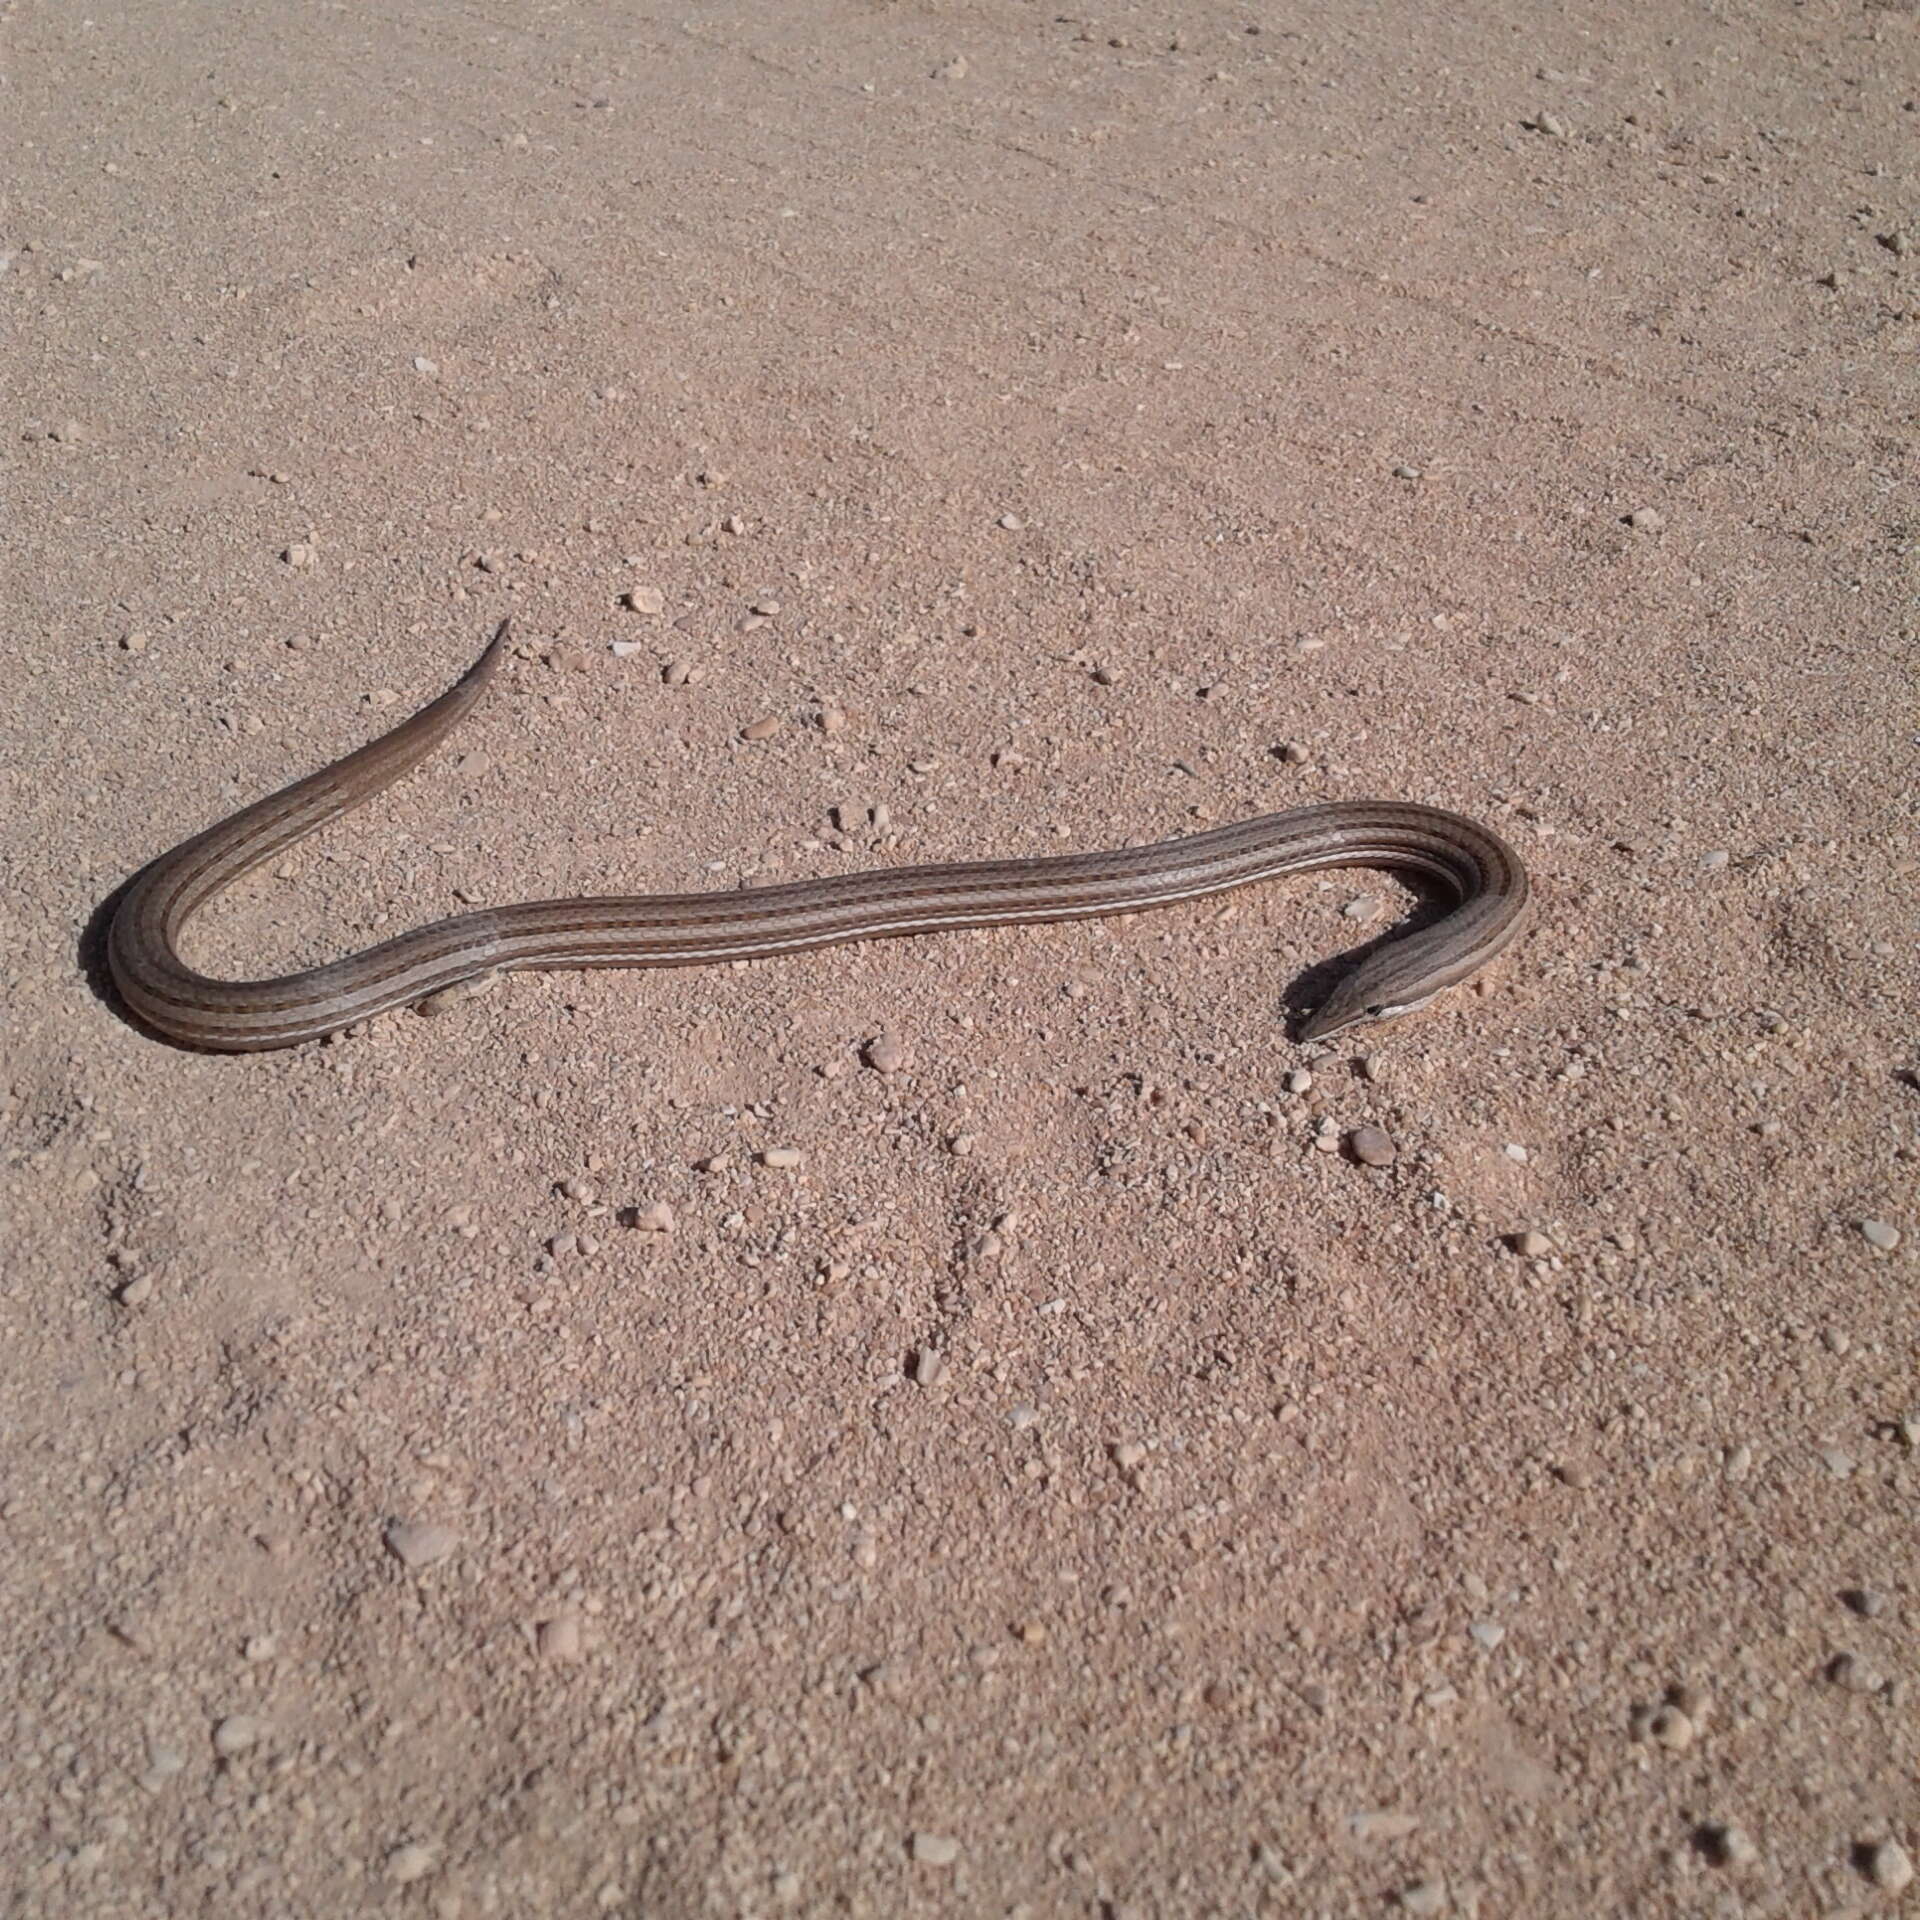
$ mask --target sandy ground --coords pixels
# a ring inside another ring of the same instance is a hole
[[[376,4],[11,3],[0,29],[0,327],[4,327],[4,1733],[0,1898],[15,1915],[1592,1915],[1876,1915],[1899,1907],[1920,1839],[1915,927],[1916,14],[1903,4],[1292,6]],[[503,687],[435,766],[235,890],[196,939],[219,969],[277,971],[479,902],[1121,843],[1321,797],[1415,797],[1497,822],[1538,873],[1539,926],[1479,991],[1310,1063],[1284,1016],[1335,956],[1412,904],[1392,880],[1342,873],[1128,922],[890,943],[735,971],[527,976],[461,1011],[270,1057],[196,1058],[135,1032],[98,987],[97,912],[131,870],[186,833],[371,735],[450,680],[509,609],[524,640]],[[1379,1171],[1323,1148],[1365,1123],[1398,1145]]]

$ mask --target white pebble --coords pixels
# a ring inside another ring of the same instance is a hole
[[[1024,523],[1016,514],[1006,513],[1000,516],[997,524],[1003,531],[1016,532],[1023,529]]]
[[[951,1866],[958,1858],[961,1850],[959,1842],[949,1837],[927,1832],[917,1832],[912,1836],[911,1847],[912,1858],[918,1863],[938,1867]]]
[[[1349,1815],[1348,1828],[1354,1839],[1366,1842],[1398,1840],[1409,1836],[1419,1828],[1418,1815],[1389,1810],[1370,1810]]]
[[[1343,917],[1354,922],[1366,922],[1376,917],[1380,910],[1381,901],[1377,895],[1362,894],[1349,901],[1343,909]]]
[[[1710,1855],[1718,1864],[1736,1867],[1750,1864],[1758,1858],[1759,1850],[1750,1835],[1737,1824],[1717,1824],[1706,1827],[1704,1836]]]
[[[402,1885],[414,1883],[431,1873],[437,1860],[434,1848],[418,1843],[408,1843],[396,1849],[388,1855],[385,1864],[385,1872],[388,1879]]]
[[[542,1659],[556,1663],[569,1663],[579,1659],[582,1649],[582,1638],[579,1620],[574,1615],[566,1614],[541,1622],[536,1631],[536,1649]]]
[[[1859,1230],[1868,1243],[1880,1251],[1891,1252],[1898,1248],[1902,1239],[1900,1231],[1889,1223],[1874,1218],[1861,1221]]]
[[[883,1033],[874,1037],[866,1044],[865,1057],[868,1065],[875,1071],[884,1075],[890,1075],[902,1070],[908,1062],[905,1046],[894,1036]]]
[[[216,1726],[213,1733],[213,1744],[217,1753],[224,1758],[233,1758],[248,1751],[258,1743],[261,1729],[258,1722],[250,1716],[234,1715],[223,1719]]]
[[[495,969],[452,984],[429,994],[415,1004],[414,1011],[423,1017],[434,1018],[493,992],[500,983],[502,976],[499,970]]]
[[[419,1568],[432,1565],[452,1554],[459,1544],[458,1536],[451,1528],[431,1520],[393,1521],[384,1530],[385,1545],[409,1568]]]
[[[644,585],[636,585],[626,590],[621,596],[621,603],[630,610],[648,616],[657,616],[664,611],[665,602],[663,593],[655,587]]]
[[[1695,1724],[1687,1714],[1670,1705],[1656,1711],[1648,1724],[1648,1731],[1652,1739],[1661,1746],[1674,1751],[1684,1751],[1692,1745],[1696,1734]]]
[[[667,1235],[675,1231],[675,1217],[671,1204],[661,1199],[641,1208],[637,1207],[629,1211],[628,1224],[635,1229],[652,1234]]]
[[[1869,1878],[1877,1887],[1896,1894],[1905,1890],[1915,1878],[1914,1866],[1904,1847],[1896,1839],[1887,1839],[1872,1847],[1866,1857],[1866,1871]]]
[[[760,1156],[763,1165],[771,1169],[788,1170],[798,1168],[804,1163],[805,1155],[802,1150],[791,1147],[772,1147],[764,1150]]]

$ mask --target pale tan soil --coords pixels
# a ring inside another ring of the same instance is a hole
[[[1879,1915],[1920,1832],[1916,1248],[1914,452],[1920,268],[1916,15],[1902,5],[1374,6],[671,6],[15,4],[0,29],[0,327],[4,345],[4,1723],[0,1898],[12,1915],[1067,1914]],[[1328,1056],[1301,1095],[1283,1013],[1362,932],[1341,909],[1392,884],[1343,874],[1127,923],[893,943],[738,971],[529,977],[438,1021],[396,1015],[338,1046],[231,1061],[180,1054],[129,1028],[100,993],[92,916],[130,871],[182,835],[370,735],[450,680],[509,608],[528,648],[445,760],[237,891],[197,941],[210,964],[275,970],[480,901],[1116,843],[1323,796],[1417,797],[1500,823],[1538,872],[1541,923],[1479,993]],[[1385,1172],[1315,1149],[1322,1119],[1396,1137]],[[395,1519],[452,1528],[454,1552],[411,1571],[382,1542]],[[893,825],[831,844],[840,807],[889,807]],[[859,1057],[883,1030],[910,1053],[889,1077]],[[666,1200],[669,1238],[617,1224]]]

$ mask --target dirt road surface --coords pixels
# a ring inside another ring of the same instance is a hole
[[[0,14],[4,1090],[0,1905],[24,1916],[653,1915],[1880,1915],[1901,1908],[1920,1838],[1915,595],[1920,63],[1910,5],[948,5],[10,4]],[[451,680],[508,611],[522,639],[501,688],[432,767],[236,888],[193,939],[210,969],[280,972],[475,903],[1121,844],[1323,797],[1408,797],[1488,819],[1536,871],[1539,924],[1477,991],[1312,1057],[1287,1010],[1415,902],[1394,879],[1343,872],[1125,922],[887,943],[734,971],[526,976],[436,1020],[398,1013],[339,1043],[235,1060],[182,1054],[132,1028],[101,987],[98,910],[171,842],[379,731]],[[1362,1125],[1391,1137],[1390,1165],[1359,1165],[1342,1144]]]

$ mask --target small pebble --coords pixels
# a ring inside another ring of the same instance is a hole
[[[1737,1867],[1750,1864],[1758,1858],[1758,1848],[1749,1834],[1739,1825],[1714,1823],[1700,1829],[1700,1838],[1709,1858],[1719,1865]]]
[[[1655,508],[1640,508],[1630,512],[1625,516],[1627,524],[1636,531],[1656,533],[1662,530],[1665,524],[1664,517]]]
[[[781,611],[781,604],[779,600],[767,597],[762,597],[750,603],[750,613],[770,619]]]
[[[1390,1136],[1377,1127],[1365,1126],[1354,1129],[1348,1136],[1348,1146],[1353,1158],[1363,1165],[1381,1169],[1392,1164],[1397,1156],[1397,1148]]]
[[[1723,849],[1716,849],[1708,852],[1701,858],[1700,864],[1702,871],[1717,872],[1725,870],[1730,862],[1730,852]]]
[[[1697,1733],[1704,1730],[1714,1711],[1714,1697],[1701,1687],[1687,1684],[1680,1684],[1669,1688],[1666,1697],[1667,1704],[1676,1708],[1691,1720]]]
[[[1356,1840],[1368,1842],[1398,1840],[1409,1836],[1419,1828],[1418,1815],[1388,1810],[1371,1810],[1350,1815],[1348,1821],[1349,1831]]]
[[[436,1521],[391,1521],[384,1531],[383,1538],[390,1551],[409,1568],[420,1568],[432,1565],[446,1558],[455,1551],[459,1543],[457,1534],[450,1528]]]
[[[1568,129],[1566,125],[1557,115],[1550,111],[1542,111],[1537,113],[1532,124],[1534,129],[1545,135],[1555,138],[1567,138]]]
[[[780,730],[782,723],[778,717],[767,716],[748,725],[742,731],[742,737],[745,741],[757,743],[771,738]]]
[[[261,1729],[258,1722],[250,1716],[235,1715],[222,1719],[213,1730],[213,1744],[216,1751],[222,1758],[233,1758],[248,1751],[258,1743]]]
[[[286,564],[297,569],[311,568],[316,562],[316,551],[312,543],[300,542],[291,544],[283,550],[282,557]]]
[[[911,1857],[918,1863],[931,1866],[944,1867],[954,1864],[961,1851],[959,1842],[949,1837],[927,1832],[916,1832],[911,1839]]]
[[[138,1307],[150,1300],[154,1292],[154,1283],[150,1276],[142,1274],[131,1279],[119,1289],[116,1297],[121,1304],[128,1307]]]
[[[1405,464],[1399,464],[1392,469],[1393,477],[1406,481],[1418,481],[1422,476],[1421,470],[1416,467]]]
[[[997,523],[1001,529],[1011,532],[1016,532],[1023,529],[1024,523],[1020,517],[1011,513],[1002,514]]]
[[[933,77],[950,82],[958,81],[966,78],[969,71],[969,64],[963,56],[957,56],[933,71]]]
[[[1424,1916],[1442,1915],[1448,1911],[1448,1896],[1444,1878],[1434,1877],[1412,1883],[1400,1891],[1397,1902],[1403,1912]]]
[[[866,1045],[864,1056],[870,1068],[883,1075],[890,1075],[900,1071],[906,1066],[908,1057],[904,1045],[892,1035],[883,1033],[872,1038]]]
[[[1828,1680],[1845,1691],[1860,1694],[1871,1694],[1879,1692],[1885,1684],[1885,1677],[1877,1670],[1850,1653],[1844,1653],[1836,1656],[1828,1665],[1826,1672]]]
[[[653,586],[638,585],[626,590],[621,596],[621,603],[631,611],[649,616],[657,616],[664,611],[665,602],[663,593]]]
[[[430,993],[414,1005],[414,1012],[423,1018],[435,1018],[493,992],[501,982],[501,972],[495,969]]]
[[[1548,1257],[1552,1251],[1552,1242],[1546,1234],[1534,1229],[1528,1229],[1508,1236],[1508,1243],[1512,1251],[1527,1259],[1540,1259]]]
[[[1863,1586],[1846,1590],[1841,1597],[1844,1604],[1853,1612],[1863,1618],[1874,1619],[1884,1614],[1887,1607],[1886,1595],[1875,1589]]]
[[[1354,922],[1364,922],[1375,918],[1380,910],[1381,903],[1378,895],[1364,894],[1351,899],[1343,909],[1343,917]]]
[[[541,1622],[536,1631],[536,1648],[541,1659],[556,1663],[570,1663],[579,1659],[582,1649],[582,1636],[579,1619],[567,1613]]]
[[[1890,1838],[1870,1847],[1865,1856],[1865,1872],[1874,1885],[1886,1891],[1897,1894],[1904,1891],[1914,1880],[1915,1870],[1911,1859],[1904,1847],[1896,1840]]]
[[[416,372],[426,376],[436,375],[439,371],[438,364],[429,357],[422,355],[416,355],[413,359],[412,365]]]
[[[1868,1219],[1861,1222],[1859,1231],[1871,1246],[1883,1252],[1891,1252],[1898,1248],[1902,1239],[1900,1231],[1889,1223],[1876,1219]]]
[[[1696,1735],[1696,1728],[1691,1718],[1677,1708],[1669,1706],[1655,1711],[1648,1725],[1649,1736],[1659,1745],[1672,1751],[1684,1751],[1692,1745]]]
[[[123,650],[133,653],[144,652],[149,645],[150,637],[145,631],[135,630],[124,634],[119,644]]]
[[[1496,1622],[1474,1622],[1468,1629],[1469,1635],[1483,1650],[1490,1651],[1495,1650],[1505,1638],[1505,1628]]]
[[[1117,1466],[1124,1472],[1136,1472],[1147,1460],[1147,1448],[1138,1442],[1123,1442],[1115,1445],[1112,1450],[1112,1456]]]
[[[804,1162],[805,1156],[802,1150],[790,1147],[772,1147],[764,1150],[760,1155],[761,1163],[768,1168],[786,1170],[800,1167]]]
[[[399,1847],[388,1855],[385,1864],[386,1877],[396,1884],[405,1885],[417,1882],[433,1871],[436,1861],[436,1854],[434,1848],[418,1843],[409,1843]]]
[[[1314,1077],[1311,1071],[1305,1068],[1296,1068],[1288,1072],[1283,1081],[1287,1092],[1299,1095],[1310,1091],[1314,1083]]]
[[[1912,236],[1905,230],[1896,230],[1880,237],[1880,244],[1898,258],[1905,258],[1910,254],[1913,248]]]
[[[666,1200],[658,1200],[644,1207],[635,1207],[628,1212],[628,1224],[634,1229],[648,1233],[664,1235],[673,1233],[675,1229],[675,1216],[671,1206]]]
[[[923,1387],[935,1386],[945,1375],[946,1365],[944,1358],[936,1349],[923,1348],[915,1351],[910,1364],[910,1374],[915,1383]]]

